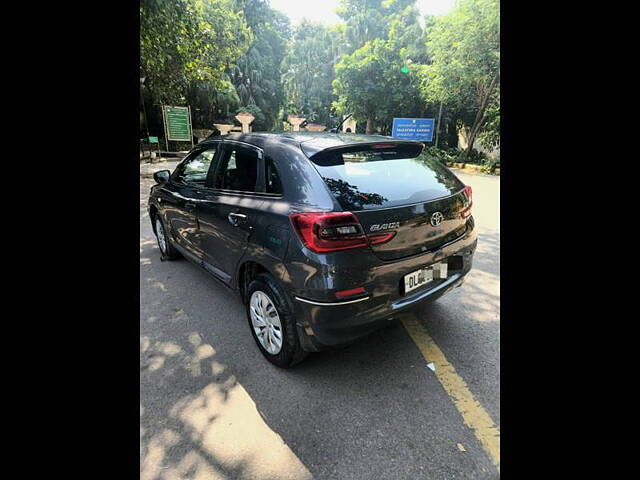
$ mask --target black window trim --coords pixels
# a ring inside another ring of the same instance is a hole
[[[185,182],[179,179],[179,175],[182,173],[183,167],[185,164],[195,158],[203,152],[211,150],[215,150],[214,161],[221,143],[221,141],[215,141],[204,145],[195,147],[192,151],[189,152],[175,169],[170,178],[171,182],[177,185],[199,188],[206,188],[207,182],[212,169],[211,168],[214,162],[210,165],[205,178],[205,183],[201,184]]]
[[[244,191],[225,189],[215,188],[213,182],[217,175],[220,168],[221,162],[216,162],[216,167],[214,172],[209,171],[204,187],[207,190],[217,194],[228,194],[244,196],[256,196],[261,197],[273,195],[266,192],[265,169],[265,157],[263,149],[252,144],[235,140],[223,140],[219,142],[220,148],[224,148],[224,144],[234,144],[254,150],[258,156],[258,175],[256,183],[256,190],[261,189],[261,191]]]

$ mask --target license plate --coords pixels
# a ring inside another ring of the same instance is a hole
[[[436,279],[447,279],[447,263],[441,262],[412,272],[404,276],[405,292],[406,293],[429,283]]]

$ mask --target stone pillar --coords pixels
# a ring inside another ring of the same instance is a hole
[[[227,135],[231,129],[235,126],[232,124],[214,124],[215,127],[219,130],[221,135]]]
[[[238,114],[234,117],[242,124],[242,132],[245,133],[249,133],[250,131],[250,124],[254,121],[255,117],[251,114],[247,112],[242,112]]]
[[[300,124],[304,122],[305,121],[305,117],[294,115],[288,115],[287,119],[290,124],[292,125],[293,131],[299,131],[300,129]]]
[[[347,129],[350,129],[350,133],[356,133],[356,129],[357,123],[353,116],[346,120],[345,122],[342,126],[342,133],[347,132]]]

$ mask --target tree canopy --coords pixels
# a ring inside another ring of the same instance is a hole
[[[499,87],[500,65],[499,20],[499,0],[460,0],[456,8],[450,13],[436,19],[428,33],[427,47],[431,62],[422,67],[422,93],[426,101],[445,103],[456,109],[473,113],[469,138],[468,152],[472,149],[474,141],[483,123],[487,109],[496,103],[497,96],[493,94]],[[499,121],[499,110],[493,110],[493,122]]]
[[[447,15],[421,17],[415,0],[341,0],[336,12],[343,22],[331,27],[305,19],[292,27],[287,16],[271,7],[269,0],[140,0],[141,37],[141,92],[149,113],[151,130],[161,130],[160,104],[191,105],[195,128],[212,128],[213,123],[230,122],[239,109],[250,110],[255,116],[254,130],[280,130],[287,113],[301,113],[310,121],[333,127],[342,115],[351,113],[367,131],[389,134],[393,117],[436,117],[442,112],[441,145],[453,148],[457,143],[457,129],[465,128],[470,152],[476,140],[489,149],[499,144],[500,118],[500,79],[499,0],[459,0]]]

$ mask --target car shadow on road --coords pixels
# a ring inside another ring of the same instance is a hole
[[[495,468],[444,392],[405,330],[396,322],[347,347],[311,355],[306,361],[290,370],[281,370],[264,360],[250,334],[241,299],[198,267],[186,261],[160,262],[155,241],[141,240],[141,479],[162,478],[311,478],[453,478],[497,478]],[[190,307],[206,300],[211,303],[209,310]],[[187,287],[178,280],[178,272],[192,280]],[[468,448],[464,455],[455,447],[458,441]],[[149,292],[154,290],[161,300],[152,301]]]

